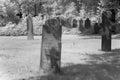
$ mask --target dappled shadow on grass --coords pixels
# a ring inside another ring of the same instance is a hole
[[[112,64],[120,64],[120,49],[114,49],[109,52],[104,52],[104,54],[99,54],[89,55],[91,59],[90,59],[89,63],[94,64],[95,63],[99,63]]]
[[[109,52],[111,52],[115,55],[114,53],[120,53],[120,49],[114,49]]]
[[[90,59],[89,58],[88,64],[81,64],[73,65],[61,68],[62,73],[60,74],[53,74],[45,76],[40,77],[40,76],[33,78],[35,77],[27,79],[30,80],[120,80],[120,49],[116,49],[114,50],[110,51],[112,52],[106,52],[103,54],[97,54],[89,55]]]
[[[120,67],[119,65],[105,64],[95,64],[87,65],[77,64],[79,65],[75,65],[63,68],[61,69],[65,72],[61,75],[52,75],[46,76],[41,78],[40,80],[120,80]]]
[[[79,65],[75,65],[63,68],[61,69],[65,72],[61,75],[52,75],[46,76],[41,78],[40,80],[120,80],[120,66],[107,64],[101,64],[87,65],[77,64]]]
[[[87,65],[79,64],[77,65],[75,65],[62,68],[63,73],[59,75],[57,74],[53,74],[46,76],[39,77],[39,76],[35,78],[27,79],[30,80],[120,80],[120,67],[119,65],[105,64],[97,64],[91,65],[85,64]]]
[[[110,52],[106,52],[103,54],[99,54],[89,55],[90,59],[88,62],[88,64],[80,64],[66,67],[62,68],[63,74],[64,75],[50,75],[42,78],[41,80],[120,80],[120,49],[115,49]]]

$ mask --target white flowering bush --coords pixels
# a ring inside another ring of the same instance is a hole
[[[0,36],[22,36],[27,34],[27,27],[26,22],[26,18],[25,18],[21,20],[21,23],[20,21],[18,25],[10,23],[9,23],[4,27],[0,27]],[[35,17],[33,17],[33,27],[34,31],[33,29],[34,33],[33,31],[34,35],[41,35],[42,33],[42,26],[44,23],[44,22],[41,17],[37,16]]]

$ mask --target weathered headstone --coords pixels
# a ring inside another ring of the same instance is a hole
[[[41,15],[43,21],[44,18],[44,15]]]
[[[79,31],[83,32],[84,31],[83,20],[81,18],[79,21]]]
[[[95,23],[94,26],[94,34],[98,34],[100,29],[98,23]]]
[[[58,73],[60,72],[60,68],[61,52],[61,39],[62,29],[61,22],[59,18],[55,18],[57,19],[50,19],[45,22],[45,25],[43,25],[42,34],[42,40],[41,53],[40,68],[41,71],[42,69],[44,73],[49,73],[47,74],[56,72]]]
[[[32,15],[30,13],[27,17],[26,22],[27,20],[27,32],[28,40],[33,40],[34,39],[33,32],[33,22]]]
[[[71,19],[63,19],[65,18],[61,19],[61,22],[62,26],[70,28],[72,28],[71,21]]]
[[[102,15],[102,51],[110,51],[111,49],[111,23],[109,17],[110,19],[109,13],[107,12],[103,12]]]
[[[85,21],[85,28],[87,29],[91,28],[91,22],[89,18],[88,17]]]
[[[77,20],[75,19],[73,19],[73,28],[77,28]]]

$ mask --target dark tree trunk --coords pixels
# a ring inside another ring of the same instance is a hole
[[[34,5],[35,11],[35,15],[33,16],[38,16],[38,4],[36,2]]]
[[[107,12],[103,12],[102,17],[102,28],[103,32],[102,37],[102,51],[111,51],[111,23],[109,15],[108,17],[109,13]]]
[[[111,12],[112,13],[111,18],[112,23],[115,23],[116,21],[116,13],[115,9],[112,9]],[[112,25],[112,33],[115,34],[116,32],[116,26]]]
[[[44,71],[43,72],[48,74],[53,73],[58,73],[60,72],[60,68],[61,54],[61,39],[62,27],[59,19],[50,19],[46,21],[44,27],[43,25],[42,34],[42,40],[41,53],[40,68],[40,70]]]
[[[27,20],[27,32],[28,40],[33,40],[34,39],[33,32],[33,22],[32,15],[30,13],[27,17],[26,22]]]

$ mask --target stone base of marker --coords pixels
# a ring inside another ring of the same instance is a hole
[[[102,49],[101,47],[102,51],[111,51],[111,33],[109,36],[103,35],[102,36]]]
[[[34,38],[33,34],[29,33],[28,32],[27,39],[30,40],[34,40]]]
[[[40,67],[40,71],[41,69],[45,74],[48,73],[46,74],[55,73],[60,73],[60,67],[61,63],[60,65],[61,55],[61,39],[62,27],[59,19],[58,18],[56,19],[50,19],[45,22],[45,25],[43,25],[42,34],[42,38],[41,53]]]

